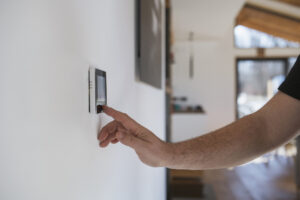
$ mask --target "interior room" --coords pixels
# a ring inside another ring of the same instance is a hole
[[[116,130],[127,129],[127,124],[121,125],[124,119],[137,121],[136,126],[143,126],[167,147],[210,134],[214,131],[252,115],[272,99],[293,67],[300,53],[300,0],[187,0],[114,0],[39,1],[33,0],[0,0],[0,161],[0,200],[7,200],[146,200],[300,200],[300,140],[296,130],[291,139],[278,147],[241,164],[216,169],[175,167],[159,163],[151,165],[144,160],[136,146],[126,142]],[[118,127],[111,137],[103,135],[113,120]],[[151,151],[155,157],[165,156],[156,149]],[[138,137],[130,126],[126,133]],[[101,138],[106,137],[109,144],[104,145]],[[117,110],[111,114],[110,108]]]

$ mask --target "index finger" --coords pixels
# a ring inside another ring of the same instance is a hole
[[[121,123],[124,127],[129,129],[133,129],[137,128],[138,124],[126,114],[118,111],[114,109],[107,106],[103,106],[103,112],[115,119],[117,121]]]

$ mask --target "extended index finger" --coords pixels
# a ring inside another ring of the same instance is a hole
[[[138,124],[126,114],[116,110],[112,108],[107,106],[103,106],[103,109],[104,113],[105,113],[113,118],[117,121],[121,123],[124,127],[132,130],[133,129],[137,128]]]
[[[112,108],[107,106],[103,106],[103,109],[104,113],[105,113],[110,116],[116,120],[121,122],[125,120],[126,120],[123,113],[116,110]]]

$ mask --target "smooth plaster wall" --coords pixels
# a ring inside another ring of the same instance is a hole
[[[108,84],[108,101],[109,105],[129,114],[135,119],[146,126],[161,138],[165,138],[164,91],[135,81],[134,62],[134,0],[74,0],[26,0],[22,1],[8,0],[0,0],[0,7],[0,178],[0,200],[64,200],[68,199],[73,200],[162,200],[165,196],[165,169],[147,167],[139,161],[133,150],[118,144],[100,150],[96,137],[98,129],[112,119],[102,114],[98,116],[88,114],[88,87],[87,82],[88,66],[92,64],[107,72]]]

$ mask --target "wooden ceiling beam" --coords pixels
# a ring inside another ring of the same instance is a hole
[[[278,0],[276,1],[288,4],[295,6],[300,7],[300,0]]]
[[[250,5],[246,4],[240,12],[236,20],[236,25],[242,25],[254,29],[267,33],[274,36],[283,38],[291,41],[300,42],[300,20],[292,17],[277,13]]]

